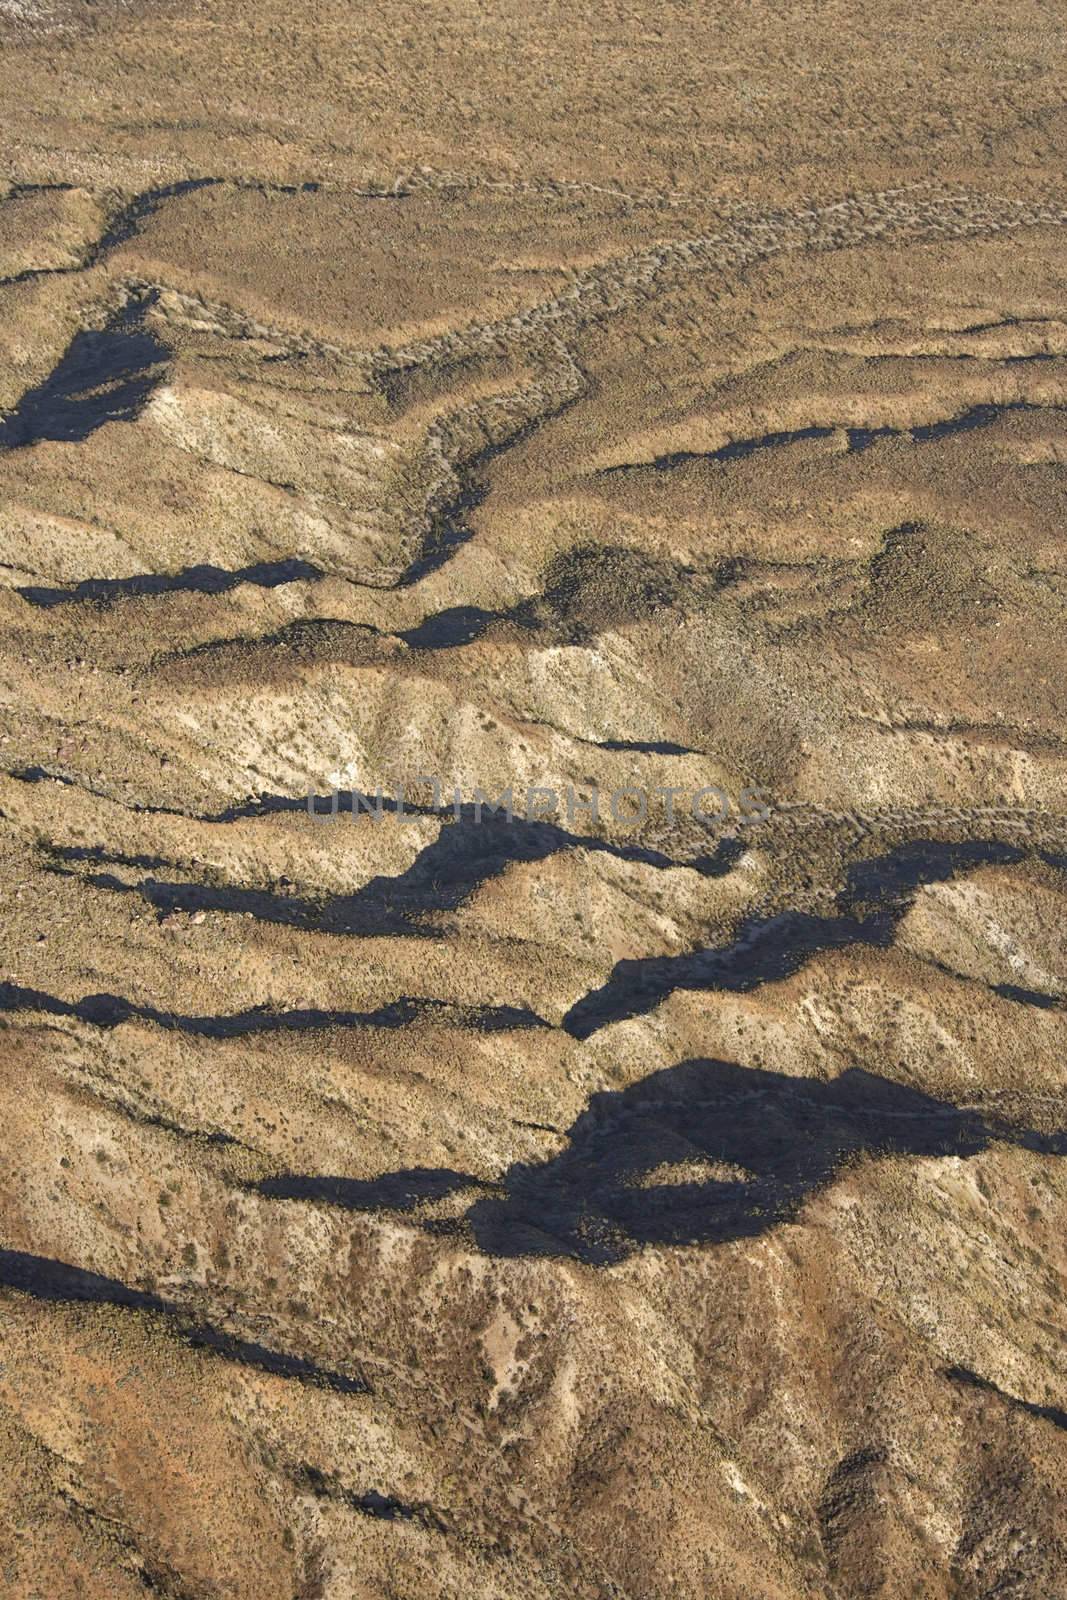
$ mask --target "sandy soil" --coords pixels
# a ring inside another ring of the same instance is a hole
[[[1067,1595],[1067,1175],[1067,715],[1062,694],[1067,593],[1067,216],[1064,15],[1050,3],[637,5],[389,4],[0,0],[0,903],[0,1501],[0,1573],[11,1600],[703,1600],[1054,1600]],[[623,788],[651,797],[643,817],[607,805]],[[510,788],[514,816],[479,809]]]

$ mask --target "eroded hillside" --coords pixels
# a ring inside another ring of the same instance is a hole
[[[1049,6],[798,7],[393,6],[355,22],[348,7],[0,0],[6,146],[0,185],[0,1111],[0,1430],[5,1594],[203,1600],[600,1600],[849,1600],[866,1595],[1053,1600],[1064,1588],[1067,722],[1063,705],[1067,355],[1062,21]]]

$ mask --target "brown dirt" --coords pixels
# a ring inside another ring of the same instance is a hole
[[[1048,4],[610,6],[264,4],[0,0],[0,898],[6,910],[0,965],[0,1589],[15,1600],[444,1600],[1053,1600],[1066,1595],[1066,722],[1064,705],[1067,292],[1063,17]],[[603,795],[601,816],[476,821],[475,796],[536,785]],[[416,814],[308,819],[306,795],[403,786]],[[661,789],[725,791],[730,815],[701,820]],[[658,792],[642,822],[614,820],[605,796],[627,786]],[[435,813],[423,774],[460,791],[461,815]],[[764,797],[766,820],[741,819],[744,789]]]

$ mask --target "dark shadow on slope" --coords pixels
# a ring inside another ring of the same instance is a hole
[[[488,491],[483,485],[469,482],[432,515],[429,530],[423,540],[418,555],[407,567],[397,580],[394,587],[400,589],[411,587],[446,564],[455,552],[474,537],[474,530],[466,517],[486,499]],[[473,471],[473,466],[467,469],[467,474]]]
[[[121,207],[94,249],[93,258],[133,238],[139,232],[141,223],[151,217],[165,201],[203,189],[218,186],[227,181],[221,178],[201,177],[181,180],[142,191]]]
[[[898,428],[893,426],[861,427],[846,425],[816,425],[734,440],[712,451],[678,451],[657,457],[648,462],[622,463],[601,469],[599,477],[646,471],[667,471],[692,463],[717,463],[746,458],[760,451],[791,446],[803,442],[832,438],[837,433],[845,434],[849,452],[861,452],[884,439],[899,438],[920,444],[991,425],[1008,412],[1046,409],[1035,402],[1016,400],[998,403],[980,403],[957,416],[910,428]]]
[[[324,793],[294,797],[265,793],[254,799],[230,806],[219,812],[203,814],[193,820],[213,823],[223,823],[260,816],[301,813],[326,818],[364,813],[377,815],[379,804],[377,796],[371,797],[360,791],[337,791],[337,811],[333,810],[333,795]],[[405,800],[404,814],[427,817],[440,814],[431,806],[418,804]],[[383,794],[379,807],[383,815],[395,816],[401,810],[395,797]]]
[[[321,569],[296,557],[277,561],[262,561],[240,569],[228,570],[209,564],[193,566],[172,574],[153,573],[113,579],[91,578],[68,587],[24,586],[16,591],[31,605],[47,608],[63,604],[88,602],[102,605],[126,598],[139,598],[177,592],[187,592],[214,595],[223,593],[245,583],[264,588],[271,588],[300,580],[316,581],[324,575]]]
[[[1062,996],[1034,990],[1006,983],[992,985],[994,992],[1003,998],[1022,1004],[1045,1010],[1063,1008],[1066,1002]]]
[[[414,1168],[395,1171],[370,1181],[338,1177],[292,1174],[265,1179],[258,1186],[258,1192],[270,1198],[318,1201],[353,1210],[387,1209],[398,1212],[410,1211],[425,1203],[431,1203],[459,1190],[474,1187],[485,1188],[485,1184],[455,1170]]]
[[[745,991],[788,977],[814,955],[856,943],[890,946],[896,921],[884,912],[864,919],[824,916],[788,911],[766,919],[744,921],[737,936],[727,945],[680,955],[631,959],[617,963],[606,984],[575,1002],[565,1017],[562,1026],[576,1038],[585,1039],[604,1026],[650,1012],[675,989]]]
[[[492,624],[507,620],[508,611],[493,611],[470,605],[460,605],[429,616],[420,624],[397,635],[411,648],[417,650],[438,650],[460,647],[479,639]]]
[[[695,462],[721,462],[745,458],[761,450],[778,448],[812,440],[831,438],[837,430],[831,426],[813,426],[798,429],[774,432],[732,441],[711,451],[676,451],[659,456],[646,463],[622,463],[601,469],[600,476],[610,476],[647,470],[666,471]]]
[[[177,1335],[190,1346],[212,1350],[222,1358],[287,1378],[293,1378],[349,1395],[370,1392],[365,1381],[324,1369],[308,1359],[271,1349],[254,1342],[241,1340],[210,1325],[192,1322],[180,1307],[152,1293],[131,1288],[118,1280],[52,1259],[12,1250],[0,1250],[0,1285],[25,1293],[38,1301],[107,1304],[121,1308],[158,1314],[177,1320]]]
[[[592,1265],[612,1264],[644,1246],[709,1244],[760,1234],[794,1215],[803,1201],[851,1161],[880,1156],[972,1157],[998,1139],[1044,1154],[1067,1154],[1067,1133],[1045,1134],[990,1120],[857,1068],[829,1081],[794,1077],[717,1060],[692,1060],[654,1074],[623,1091],[596,1093],[570,1129],[566,1149],[546,1162],[510,1166],[488,1196],[476,1199],[461,1219],[483,1251],[494,1256],[564,1255]],[[422,1197],[412,1172],[363,1181],[294,1176],[269,1179],[256,1186],[261,1194],[324,1201],[357,1210],[410,1210]],[[426,1173],[428,1198],[478,1182],[461,1174]],[[448,1233],[458,1224],[430,1222],[427,1230]]]
[[[462,807],[460,821],[446,824],[403,873],[373,878],[356,893],[319,900],[271,890],[164,881],[149,877],[133,885],[108,872],[86,874],[84,880],[101,889],[140,896],[160,912],[212,910],[249,915],[261,921],[313,931],[348,936],[440,936],[440,926],[428,919],[460,909],[483,884],[516,863],[542,861],[561,851],[579,847],[662,869],[675,864],[669,858],[645,847],[615,844],[569,833],[553,823],[512,820],[485,808],[479,823],[474,805]],[[710,877],[725,875],[745,848],[738,839],[727,838],[692,867]],[[53,847],[51,854],[56,861],[102,860],[119,865],[120,858],[110,857],[99,847]]]
[[[850,867],[841,901],[842,905],[853,911],[870,904],[907,908],[916,889],[926,884],[947,881],[960,872],[987,865],[1016,865],[1026,858],[1026,850],[994,840],[943,841],[932,839],[915,839],[879,856],[859,861]]]
[[[401,589],[411,587],[443,566],[457,550],[474,537],[474,530],[468,520],[468,515],[485,501],[490,491],[483,474],[495,458],[515,449],[531,437],[546,423],[568,410],[575,403],[573,397],[556,405],[543,414],[522,424],[504,438],[489,444],[454,469],[458,487],[455,493],[431,513],[430,526],[418,554],[396,581],[394,588]],[[379,378],[384,393],[388,391],[388,384]]]
[[[922,884],[943,881],[968,868],[988,864],[1018,863],[1025,852],[997,841],[967,841],[960,844],[921,839],[851,867],[836,916],[787,911],[768,918],[747,920],[728,945],[677,955],[619,961],[605,985],[578,1000],[564,1017],[563,1027],[574,1036],[583,1040],[603,1026],[650,1012],[675,989],[744,991],[788,977],[814,955],[855,943],[887,948],[915,890]]]
[[[127,810],[137,815],[164,815],[207,824],[226,824],[240,820],[276,815],[309,814],[328,819],[356,815],[396,816],[401,809],[394,795],[371,796],[361,791],[340,791],[335,813],[332,794],[290,796],[262,792],[256,797],[225,807],[218,812],[194,813],[175,807],[117,801]],[[560,848],[585,848],[659,869],[689,869],[714,878],[726,874],[747,848],[741,839],[730,834],[718,839],[712,851],[687,859],[675,858],[648,846],[621,844],[597,837],[573,834],[546,822],[525,823],[520,817],[517,825],[524,828],[552,828],[560,840]],[[1,775],[28,784],[55,782],[115,803],[115,797],[67,775],[38,765],[14,769]],[[493,807],[482,807],[483,819],[479,824],[474,804],[464,804],[457,819],[453,808],[414,803],[405,797],[403,815],[441,818],[450,826],[483,826],[486,810],[492,817]],[[57,860],[93,860],[120,865],[124,858],[101,847],[46,847]],[[153,857],[157,865],[174,864]]]
[[[607,751],[665,755],[670,756],[703,755],[701,751],[669,741],[644,741],[612,739],[594,741],[584,740],[580,742],[595,744],[596,748]]]
[[[263,1034],[311,1031],[322,1032],[337,1028],[395,1029],[423,1022],[435,1022],[481,1032],[504,1032],[550,1025],[530,1010],[515,1006],[461,1006],[438,1000],[402,998],[367,1013],[309,1008],[276,1010],[264,1005],[231,1014],[195,1015],[175,1013],[135,1003],[120,995],[99,992],[76,1001],[65,1001],[38,990],[5,982],[0,984],[0,1012],[36,1012],[78,1020],[107,1029],[135,1020],[149,1022],[167,1030],[219,1040]]]
[[[721,586],[721,577],[670,564],[624,548],[577,546],[551,562],[544,577],[544,589],[506,608],[492,610],[472,605],[453,606],[428,616],[413,627],[389,634],[369,624],[325,617],[291,621],[271,633],[218,639],[168,652],[158,660],[161,665],[210,656],[216,658],[280,648],[300,655],[305,663],[328,659],[351,664],[367,660],[367,647],[398,640],[417,653],[441,651],[470,645],[498,625],[563,644],[585,644],[616,623],[645,621],[654,610],[672,605],[682,590],[699,580],[713,589]],[[598,740],[569,736],[602,749],[673,754],[702,753],[668,741]],[[83,597],[79,591],[21,590],[24,595],[45,604],[106,593],[94,579]],[[143,584],[166,586],[166,580],[121,580],[121,592],[140,592]],[[254,581],[240,573],[230,581]]]
[[[956,1365],[945,1370],[945,1376],[953,1382],[980,1390],[995,1396],[1011,1408],[1021,1410],[1062,1430],[1067,1430],[1067,1411],[1061,1408],[1025,1401],[1004,1391],[989,1380],[982,1377],[964,1366]]]
[[[995,422],[1003,415],[1010,412],[1041,410],[1042,406],[1031,402],[1018,400],[1006,402],[977,404],[957,416],[910,429],[911,439],[918,444],[989,426]]]
[[[104,329],[78,332],[55,368],[41,385],[24,393],[13,411],[0,424],[0,449],[20,448],[44,440],[80,442],[109,422],[132,420],[137,416],[162,377],[162,365],[170,356],[165,346],[141,324],[144,312],[152,296],[113,317]]]
[[[691,568],[676,565],[624,546],[578,544],[554,557],[544,573],[542,591],[499,611],[473,606],[456,606],[426,618],[420,624],[397,635],[413,650],[442,650],[466,645],[481,637],[493,625],[506,625],[562,643],[583,644],[618,622],[645,621],[655,610],[672,605],[684,589],[692,590],[696,575]],[[607,742],[603,748],[632,748],[627,741]]]
[[[851,453],[858,453],[864,451],[881,440],[900,436],[900,431],[890,426],[868,428],[852,427],[847,429],[848,448]]]
[[[294,1472],[293,1477],[300,1487],[310,1491],[317,1499],[338,1501],[363,1515],[386,1521],[415,1521],[437,1532],[448,1532],[448,1525],[427,1502],[410,1503],[372,1489],[361,1493],[343,1485],[336,1474],[329,1474],[310,1464],[303,1464]]]

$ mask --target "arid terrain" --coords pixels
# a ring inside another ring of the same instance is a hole
[[[1049,0],[799,4],[392,0],[384,9],[211,0],[0,0],[0,1594],[21,1600],[1056,1600],[1067,1598],[1067,206],[1067,15]]]

